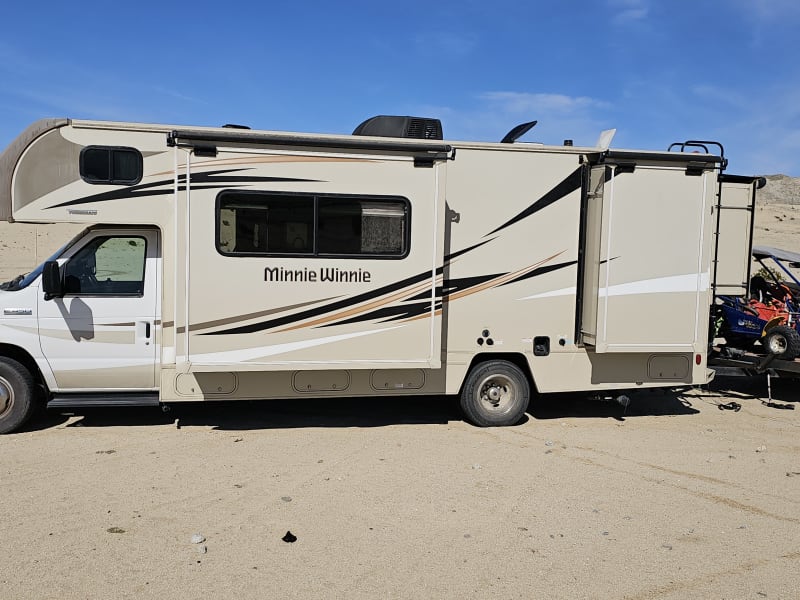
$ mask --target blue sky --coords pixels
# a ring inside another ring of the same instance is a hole
[[[671,142],[706,138],[724,143],[732,173],[800,175],[800,0],[471,0],[403,1],[183,2],[95,2],[82,2],[7,2],[0,28],[0,148],[4,148],[30,121],[51,116],[199,125],[246,124],[259,129],[348,133],[365,118],[380,113],[440,117],[447,139],[499,140],[515,124],[537,118],[540,124],[523,140],[557,144],[570,137],[578,145],[593,145],[602,129],[618,128],[613,148],[666,149]]]

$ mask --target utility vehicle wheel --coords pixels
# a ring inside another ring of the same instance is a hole
[[[764,337],[762,343],[767,352],[771,354],[775,354],[777,358],[787,360],[794,360],[800,353],[800,335],[795,329],[785,325],[779,325],[770,329]]]
[[[12,359],[0,357],[0,434],[9,433],[21,427],[33,414],[35,407],[34,397],[35,389],[34,381],[30,373],[23,365]]]
[[[528,407],[530,396],[530,385],[524,373],[515,364],[502,360],[494,360],[478,364],[471,370],[464,384],[460,400],[461,407],[468,420],[475,425],[482,427],[514,425],[522,419]]]

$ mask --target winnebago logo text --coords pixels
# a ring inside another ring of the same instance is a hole
[[[307,268],[299,269],[286,269],[282,267],[267,268],[264,271],[264,280],[267,282],[342,282],[369,283],[371,280],[371,273],[362,269],[350,270],[342,270],[337,267],[329,268],[311,269]]]

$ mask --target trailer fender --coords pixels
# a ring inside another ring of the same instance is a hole
[[[768,321],[764,326],[762,333],[762,338],[765,337],[768,332],[775,327],[781,325],[784,320],[784,316],[775,316]]]

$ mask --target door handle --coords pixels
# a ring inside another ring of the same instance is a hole
[[[147,321],[140,321],[136,323],[136,334],[137,340],[143,340],[145,345],[149,345],[151,341],[151,322]]]

